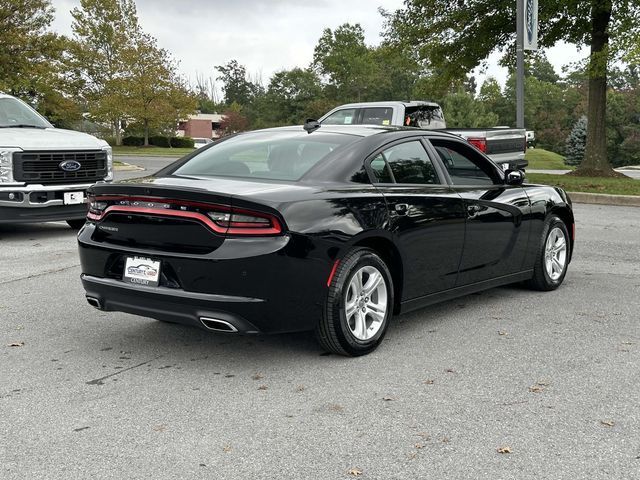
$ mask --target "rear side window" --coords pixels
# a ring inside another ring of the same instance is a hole
[[[395,145],[383,151],[371,160],[370,167],[376,183],[421,184],[439,184],[440,182],[436,171],[423,146],[420,141],[416,140]]]
[[[343,109],[335,112],[322,121],[323,124],[330,125],[350,125],[356,123],[356,109]]]
[[[393,109],[384,107],[378,107],[374,108],[364,108],[361,123],[367,125],[391,125],[393,117]]]
[[[176,175],[211,176],[285,180],[298,180],[315,165],[337,149],[360,138],[355,136],[316,132],[312,135],[302,132],[285,131],[287,132],[258,132],[239,135],[202,150],[171,174]]]

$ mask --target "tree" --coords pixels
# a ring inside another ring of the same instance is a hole
[[[585,152],[588,120],[586,116],[582,116],[575,124],[570,134],[566,140],[566,163],[570,165],[579,165],[584,160]]]
[[[222,82],[225,99],[225,104],[229,106],[234,103],[244,106],[250,105],[256,96],[260,91],[260,86],[248,80],[247,74],[245,66],[241,65],[235,60],[231,60],[227,64],[214,67],[221,73],[217,80]]]
[[[435,68],[446,83],[461,77],[486,60],[497,48],[514,55],[516,1],[510,0],[452,2],[448,0],[406,0],[404,8],[387,17],[387,37],[412,45],[419,55]],[[629,38],[637,38],[640,27],[640,4],[635,0],[567,0],[539,2],[539,43],[542,48],[551,47],[561,40],[590,48],[589,66],[588,129],[586,153],[579,173],[602,175],[615,175],[607,159],[605,119],[608,65],[625,54],[624,48],[630,44]]]
[[[242,108],[238,103],[233,103],[229,108],[223,112],[223,117],[220,126],[221,135],[224,136],[247,130],[249,126],[249,120],[241,112]]]
[[[123,80],[126,102],[127,113],[134,119],[142,124],[144,135],[144,145],[148,147],[150,130],[169,125],[170,130],[175,130],[175,126],[180,119],[195,111],[196,99],[179,80],[176,73],[176,67],[167,51],[158,47],[155,39],[148,35],[142,34],[136,40],[136,44],[125,50],[123,56],[126,63],[131,66],[130,71]]]
[[[53,19],[53,9],[49,0],[0,0],[0,90],[22,98],[31,104],[57,126],[70,127],[81,118],[80,108],[73,98],[75,87],[73,82],[68,76],[69,69],[65,52],[67,40],[47,30]]]
[[[12,94],[20,96],[27,94],[40,86],[38,80],[49,77],[52,69],[51,64],[54,58],[61,53],[60,37],[47,31],[53,19],[54,10],[49,0],[0,0],[0,91],[6,91]]]
[[[125,52],[135,43],[142,33],[138,23],[137,14],[134,0],[80,0],[80,8],[74,8],[71,12],[73,18],[72,29],[74,36],[74,43],[71,49],[78,75],[83,83],[82,90],[90,113],[98,120],[107,122],[112,126],[117,144],[121,144],[121,124],[127,113],[126,84],[125,78],[137,59],[131,56],[126,56]]]
[[[441,101],[442,106],[448,127],[467,127],[471,128],[488,127],[492,127],[496,125],[499,117],[494,113],[486,111],[483,103],[476,98],[462,87],[455,92],[447,95]]]
[[[265,95],[265,104],[263,110],[263,120],[272,125],[286,125],[303,123],[310,103],[322,96],[322,88],[319,77],[312,70],[294,69],[277,72],[272,76]]]
[[[347,23],[340,26],[333,32],[330,28],[325,29],[315,48],[312,66],[318,74],[323,75],[327,78],[329,83],[335,90],[337,99],[343,101],[361,101],[366,100],[367,92],[372,74],[374,70],[370,50],[364,42],[364,31],[359,24],[352,25]]]

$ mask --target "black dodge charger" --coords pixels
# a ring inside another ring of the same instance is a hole
[[[89,303],[100,310],[126,312],[215,331],[251,334],[314,330],[323,349],[352,356],[369,353],[381,343],[393,315],[437,302],[509,283],[524,282],[536,290],[553,290],[563,282],[574,246],[574,218],[569,196],[559,188],[523,184],[524,174],[518,170],[504,172],[478,150],[456,136],[440,132],[398,128],[306,125],[302,127],[287,127],[250,132],[229,137],[198,150],[150,177],[91,187],[87,222],[78,235],[83,283]]]

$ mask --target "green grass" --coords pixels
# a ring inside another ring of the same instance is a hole
[[[526,172],[526,183],[535,183],[559,186],[569,192],[578,192],[608,194],[619,195],[640,195],[640,180],[629,178],[578,177],[565,175],[540,174]]]
[[[113,146],[113,151],[114,155],[146,156],[161,156],[180,157],[186,154],[194,152],[194,148],[165,148],[152,146],[148,147]]]
[[[532,149],[528,149],[524,158],[529,162],[528,168],[533,169],[556,170],[574,169],[575,168],[564,164],[564,157],[556,153],[538,148],[534,148]]]

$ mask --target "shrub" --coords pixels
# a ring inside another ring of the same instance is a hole
[[[126,146],[140,146],[144,145],[144,139],[143,137],[133,136],[127,136],[122,139],[122,144]]]
[[[585,154],[587,130],[587,120],[586,116],[582,116],[575,124],[571,132],[566,141],[566,158],[565,162],[570,165],[577,166],[581,164]]]
[[[171,137],[170,140],[170,146],[176,148],[194,148],[194,141],[192,138],[188,137]]]
[[[170,145],[170,141],[169,137],[165,136],[158,135],[154,136],[149,137],[149,144],[154,146],[168,148]]]

